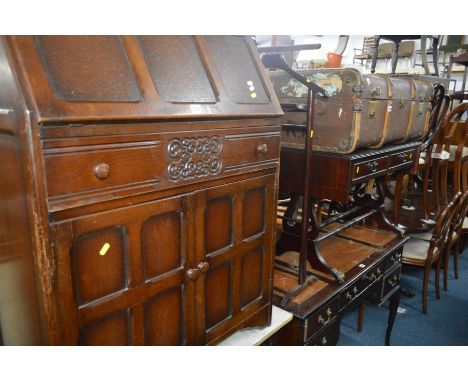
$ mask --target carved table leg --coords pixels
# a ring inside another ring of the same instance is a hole
[[[390,338],[394,323],[399,305],[400,299],[400,287],[389,299],[390,303],[388,320],[388,324],[386,332],[385,345],[388,346],[390,345]]]

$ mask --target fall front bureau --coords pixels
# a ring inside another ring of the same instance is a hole
[[[271,316],[272,257],[274,250],[275,205],[277,194],[281,110],[250,38],[231,36],[65,36],[2,37],[0,47],[0,108],[0,144],[4,169],[0,176],[0,271],[12,276],[0,280],[1,287],[9,293],[1,295],[1,331],[4,344],[167,345],[213,344],[245,326],[267,326]]]

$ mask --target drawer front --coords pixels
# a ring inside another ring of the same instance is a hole
[[[111,192],[121,192],[126,189],[131,189],[133,194],[150,190],[160,189],[222,176],[251,171],[256,169],[278,166],[280,138],[279,128],[269,127],[267,128],[242,128],[229,130],[189,132],[177,135],[173,133],[151,135],[152,140],[127,142],[122,142],[122,137],[92,138],[83,138],[73,139],[71,146],[66,146],[67,141],[56,143],[55,147],[49,141],[44,143],[44,154],[49,197],[67,198],[67,195],[78,195],[86,197],[90,194],[106,194],[108,198]]]
[[[339,320],[333,320],[329,325],[315,335],[307,344],[309,346],[332,346],[336,345],[338,340],[339,336],[340,327]]]
[[[321,308],[319,312],[315,313],[309,318],[306,321],[306,331],[305,335],[306,337],[306,341],[324,327],[328,325],[336,316],[338,312],[339,304],[339,298],[337,297],[331,301]]]
[[[415,150],[411,150],[407,151],[392,155],[389,160],[389,169],[395,169],[397,168],[409,166],[414,162]]]
[[[386,272],[394,266],[395,264],[400,263],[401,263],[401,252],[399,249],[398,251],[390,254],[386,257],[385,263],[385,267],[384,271]]]
[[[384,278],[382,287],[381,300],[382,302],[386,300],[392,293],[394,290],[398,288],[400,283],[401,265],[399,265],[392,271],[387,275]]]
[[[369,176],[373,176],[379,173],[387,171],[387,160],[388,160],[385,156],[384,158],[374,159],[353,164],[352,177],[352,182],[358,181],[362,181],[365,177]]]
[[[339,295],[339,307],[341,311],[344,308],[349,304],[356,298],[358,297],[361,292],[362,292],[363,288],[361,280],[357,280]]]
[[[122,145],[116,148],[116,145],[101,145],[92,151],[89,146],[76,148],[67,152],[63,151],[59,154],[45,155],[45,161],[48,195],[52,196],[72,194],[100,188],[107,188],[122,185],[139,185],[149,182],[159,183],[166,170],[165,156],[161,145],[156,142],[142,142],[131,147],[127,145]]]

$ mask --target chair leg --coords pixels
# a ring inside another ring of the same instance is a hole
[[[439,195],[439,171],[438,166],[433,166],[432,171],[432,191],[435,211],[439,211],[440,207],[439,200],[440,196]]]
[[[450,257],[451,249],[451,248],[453,244],[451,241],[446,244],[447,249],[444,252],[444,291],[448,291],[448,270]]]
[[[427,295],[429,280],[430,276],[431,264],[427,264],[424,269],[423,287],[423,291],[422,295],[423,301],[422,300],[423,306],[423,314],[427,314]]]
[[[424,169],[423,188],[423,199],[424,215],[425,219],[429,219],[429,197],[428,193],[429,183],[429,175],[430,167],[428,166]]]
[[[402,174],[401,172],[396,174],[396,179],[394,197],[394,220],[395,224],[398,224],[400,208],[401,208],[401,191],[403,184],[403,172]]]
[[[437,259],[435,271],[435,277],[436,295],[436,299],[440,299],[441,298],[440,287],[440,273],[442,256],[440,254],[438,259]]]
[[[457,245],[455,246],[454,263],[454,269],[455,279],[457,279],[459,278],[458,267],[458,259],[460,252],[460,247],[462,246],[462,242],[463,242],[459,237]]]
[[[357,330],[359,333],[362,332],[364,316],[365,308],[365,303],[363,303],[359,306],[358,317],[358,323]]]

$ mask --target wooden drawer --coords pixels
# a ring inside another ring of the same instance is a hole
[[[127,185],[141,185],[149,182],[158,183],[166,171],[167,162],[160,143],[151,142],[138,142],[130,144],[108,144],[92,146],[80,146],[67,148],[60,150],[50,150],[50,154],[46,151],[45,160],[45,165],[47,177],[47,188],[49,197],[53,196],[79,193],[95,189]]]
[[[307,344],[309,346],[333,346],[337,344],[339,336],[340,328],[339,320],[334,320],[314,336]]]
[[[339,298],[337,297],[331,301],[326,304],[319,312],[315,313],[309,318],[306,321],[305,337],[306,341],[324,327],[328,325],[336,316],[338,312],[339,305]]]
[[[401,252],[399,249],[398,251],[390,254],[386,257],[385,262],[385,268],[384,270],[385,272],[390,269],[396,264],[399,263],[401,263]]]
[[[352,182],[360,180],[368,176],[373,176],[376,174],[386,171],[387,169],[388,158],[384,157],[383,158],[373,159],[353,164],[352,175]]]
[[[414,150],[410,150],[408,151],[407,151],[392,155],[389,159],[389,169],[396,169],[400,167],[404,167],[409,165],[413,163],[414,159],[415,152]]]
[[[223,172],[228,172],[244,168],[247,168],[258,165],[264,162],[276,161],[279,157],[280,143],[280,133],[274,133],[242,134],[236,134],[226,135],[223,141],[222,157],[223,167]]]
[[[392,271],[384,277],[382,288],[381,296],[381,300],[382,302],[386,300],[392,293],[393,291],[399,287],[401,270],[401,265],[399,265]]]

